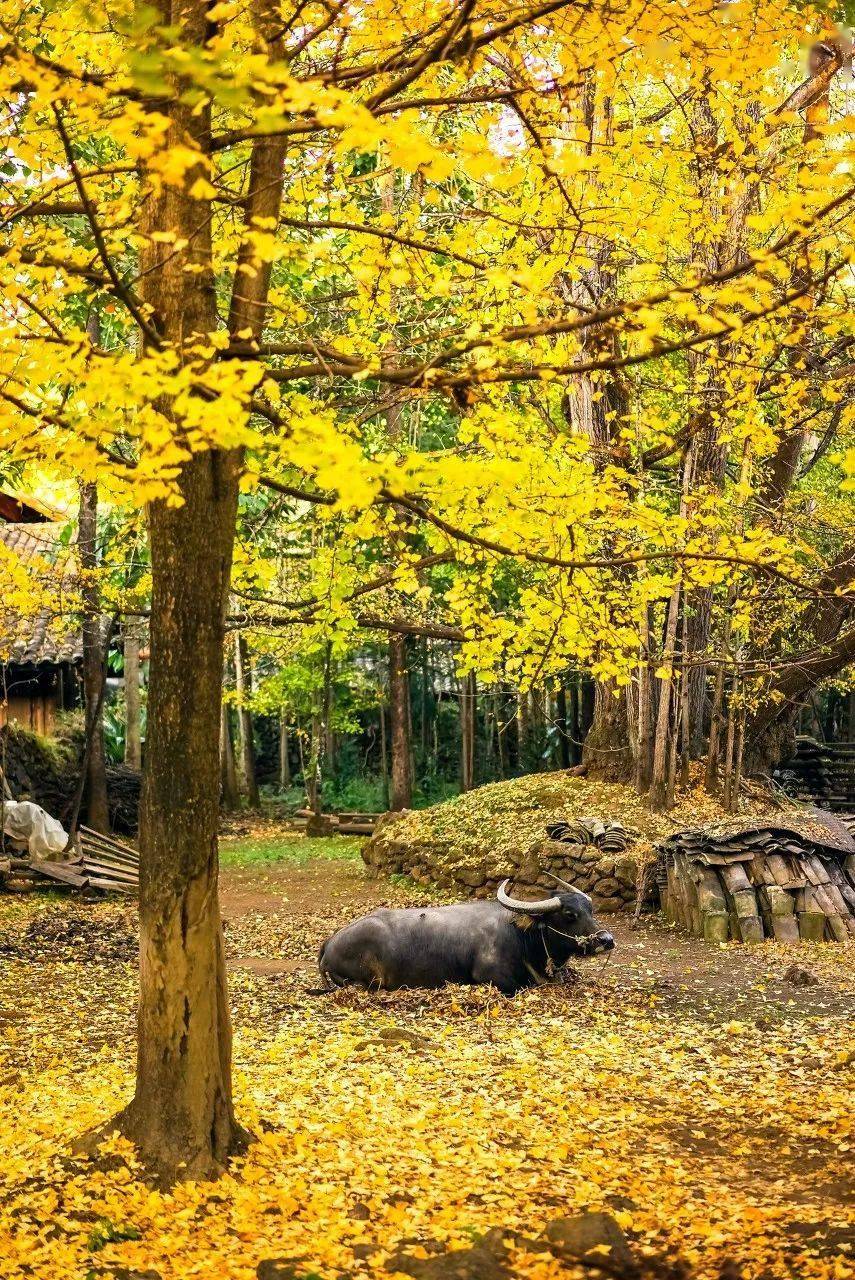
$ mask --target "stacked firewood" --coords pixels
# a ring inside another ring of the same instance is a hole
[[[855,936],[855,837],[837,816],[816,809],[801,814],[773,815],[752,820],[738,819],[713,827],[690,829],[675,834],[661,846],[659,883],[664,910],[670,918],[710,941],[723,942],[732,939],[755,943],[767,938],[790,943],[803,939],[844,941]]]

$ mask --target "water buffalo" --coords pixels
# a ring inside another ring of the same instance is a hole
[[[615,939],[596,925],[589,896],[560,880],[561,891],[545,899],[531,901],[510,897],[506,879],[498,889],[496,900],[474,901],[442,907],[399,909],[378,909],[340,929],[322,945],[319,956],[319,970],[328,989],[353,984],[369,989],[436,988],[448,983],[491,984],[509,996],[524,988],[546,982],[573,957],[590,956],[611,950]]]

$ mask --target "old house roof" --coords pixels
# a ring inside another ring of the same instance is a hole
[[[41,500],[5,486],[0,492],[0,521],[23,524],[56,522],[60,513],[44,504]]]
[[[4,611],[0,600],[0,662],[19,664],[54,664],[79,661],[82,657],[82,641],[79,625],[70,629],[49,609],[41,609],[28,616],[16,611]],[[58,594],[71,587],[73,566],[67,547],[60,541],[63,525],[55,522],[29,523],[12,522],[4,523],[0,519],[0,541],[37,580],[50,574]]]

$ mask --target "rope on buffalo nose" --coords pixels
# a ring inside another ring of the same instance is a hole
[[[547,955],[549,976],[553,976],[566,966],[567,961],[564,962],[564,966],[556,966],[549,950],[545,932],[547,930],[560,936],[571,940],[583,947],[589,941],[588,937],[581,935],[573,935],[559,929],[545,921],[539,922],[542,933],[544,947]],[[608,948],[605,952],[603,961],[592,984],[598,987],[611,958],[612,948]]]

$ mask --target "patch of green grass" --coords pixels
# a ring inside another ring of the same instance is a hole
[[[220,839],[220,862],[223,867],[240,868],[279,862],[302,865],[314,859],[358,861],[363,840],[357,837],[336,836],[332,837],[308,837],[301,834],[284,832],[274,834]]]

